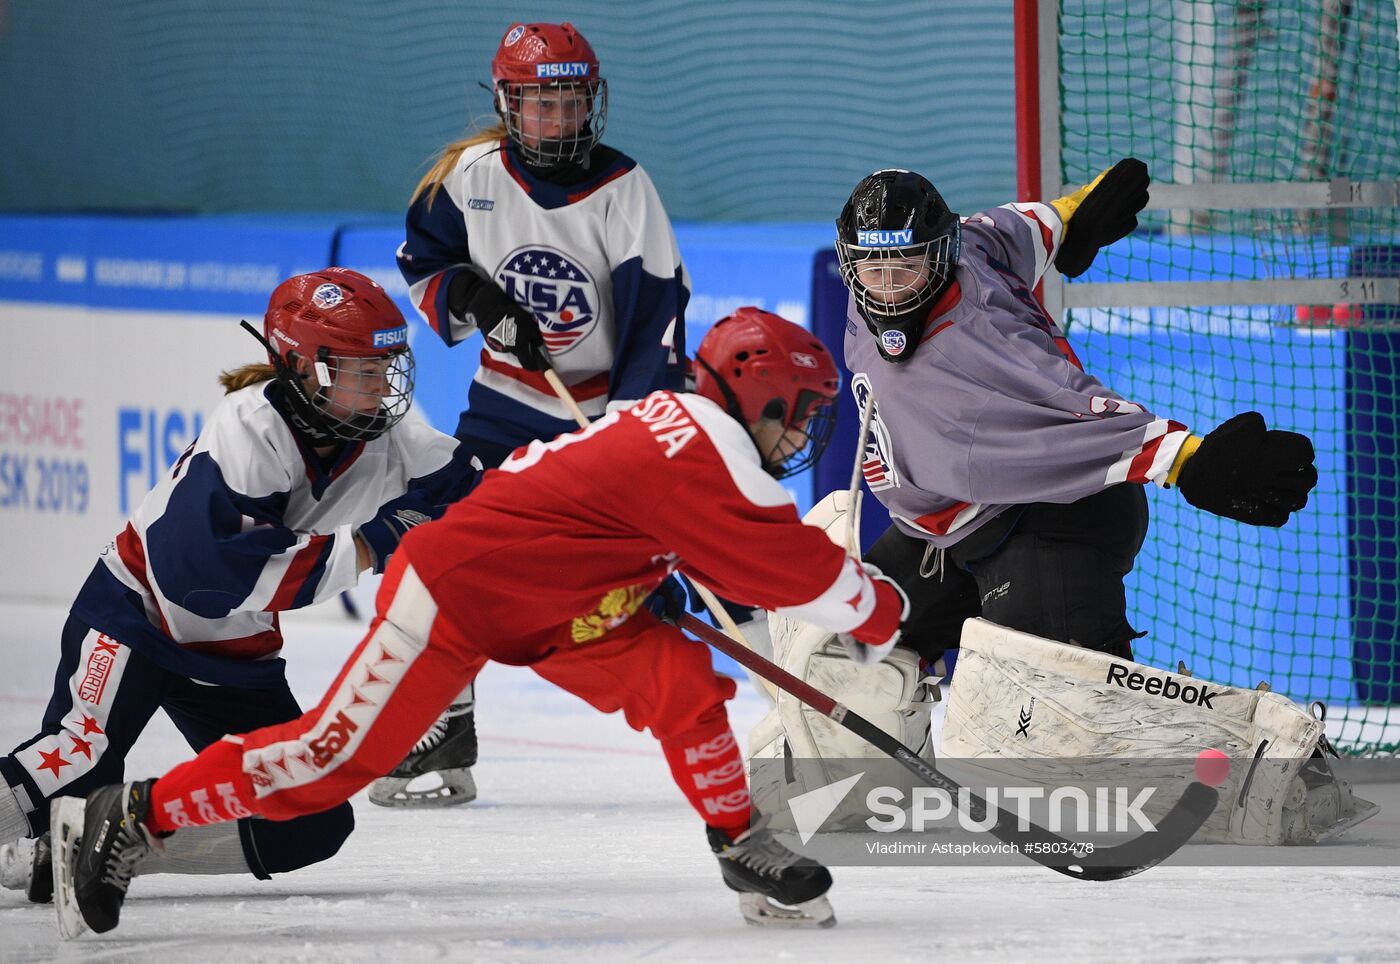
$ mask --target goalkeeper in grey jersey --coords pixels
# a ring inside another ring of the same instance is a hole
[[[1084,370],[1063,334],[1031,292],[1051,264],[1070,277],[1085,272],[1100,248],[1132,232],[1148,199],[1148,172],[1142,161],[1124,159],[1089,185],[1050,203],[1010,204],[960,220],[925,177],[903,170],[878,171],[859,182],[836,223],[842,277],[850,292],[844,351],[859,404],[875,404],[865,457],[866,478],[894,521],[868,554],[869,561],[900,580],[914,606],[906,637],[928,662],[956,644],[964,618],[980,615],[1003,626],[1127,658],[1137,634],[1127,619],[1123,579],[1132,567],[1149,525],[1145,483],[1177,488],[1196,507],[1253,525],[1281,526],[1304,505],[1317,479],[1312,445],[1304,435],[1268,429],[1258,412],[1238,415],[1203,437],[1120,396]]]
[[[1322,721],[1280,694],[1181,679],[1131,660],[1135,628],[1128,621],[1124,584],[1149,528],[1146,484],[1176,488],[1195,507],[1248,524],[1279,527],[1304,506],[1317,481],[1312,443],[1302,434],[1268,429],[1259,412],[1240,413],[1204,436],[1125,398],[1085,371],[1060,329],[1032,293],[1051,264],[1068,277],[1084,273],[1100,249],[1132,232],[1149,197],[1146,165],[1127,158],[1078,191],[1046,204],[1010,204],[960,220],[925,178],[905,170],[881,170],[860,181],[838,219],[837,253],[850,296],[844,349],[854,392],[871,425],[861,457],[864,478],[894,520],[865,558],[899,583],[911,602],[902,643],[874,669],[850,665],[821,630],[771,617],[775,655],[786,670],[819,684],[926,759],[933,748],[930,705],[937,696],[922,672],[950,648],[960,651],[936,743],[940,757],[1135,761],[1133,772],[1154,779],[1209,746],[1237,763],[1203,832],[1207,840],[1248,844],[1308,843],[1334,836],[1377,812],[1331,772]],[[750,735],[754,757],[850,759],[870,752],[812,713],[781,701]],[[845,773],[821,765],[753,785],[758,804],[808,791]],[[836,815],[845,826],[858,826],[868,814],[856,806]]]

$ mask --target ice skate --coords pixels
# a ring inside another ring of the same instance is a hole
[[[469,768],[476,764],[478,750],[474,721],[474,703],[460,703],[452,706],[436,721],[399,765],[387,776],[376,780],[369,789],[370,801],[380,806],[420,808],[453,806],[467,803],[476,798],[477,790]],[[438,785],[423,789],[410,786],[417,781],[432,781],[435,774]]]
[[[85,798],[60,798],[54,802],[51,822],[54,846],[54,894],[60,934],[66,939],[75,939],[88,929],[100,934],[116,928],[130,881],[143,858],[161,845],[143,823],[150,807],[150,792],[155,780],[103,786]]]
[[[36,839],[25,838],[0,846],[0,885],[7,889],[25,891],[27,899],[32,903],[49,903],[52,899],[52,869],[50,836],[47,832]]]
[[[723,831],[710,827],[707,832],[711,848],[718,858],[724,883],[739,894],[740,911],[748,923],[761,926],[831,927],[836,924],[834,912],[825,895],[833,880],[825,867],[784,847],[767,828],[767,818],[763,818],[749,830],[731,841]]]

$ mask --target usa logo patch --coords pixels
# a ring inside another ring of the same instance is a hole
[[[502,44],[507,47],[512,46],[519,41],[525,32],[525,26],[518,24],[508,32]]]
[[[315,289],[311,300],[316,307],[327,310],[336,306],[344,301],[344,290],[334,283],[323,283]]]
[[[878,402],[874,400],[869,380],[865,373],[859,373],[852,378],[851,388],[857,404],[857,410],[862,416],[866,405],[873,405],[868,433],[865,440],[865,447],[861,459],[861,471],[866,483],[872,491],[879,491],[899,486],[900,479],[892,463],[890,438],[881,420]]]
[[[556,249],[539,246],[519,248],[505,258],[494,276],[509,296],[532,311],[540,323],[541,335],[550,354],[561,354],[570,350],[596,328],[600,300],[596,284],[580,262]]]
[[[880,337],[882,345],[889,354],[894,355],[902,353],[907,344],[907,339],[904,333],[898,330],[892,329],[881,333]]]

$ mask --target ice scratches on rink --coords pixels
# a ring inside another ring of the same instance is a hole
[[[135,880],[118,929],[106,938],[59,945],[52,908],[24,905],[16,892],[0,891],[0,962],[79,961],[181,962],[404,961],[751,961],[934,961],[1317,960],[1394,961],[1400,954],[1400,869],[1159,867],[1128,881],[1090,885],[1036,867],[838,867],[830,897],[840,923],[834,930],[763,930],[745,925],[706,845],[703,829],[676,791],[653,741],[517,668],[490,667],[478,688],[481,761],[476,773],[481,797],[463,808],[409,813],[356,802],[357,830],[331,862],[273,879],[156,876]],[[31,735],[48,696],[64,608],[0,603],[0,740],[9,745]],[[359,634],[354,624],[296,615],[284,622],[294,689],[305,704],[318,696]],[[174,728],[158,716],[128,766],[128,776],[150,775],[189,755]],[[1385,809],[1351,843],[1398,832],[1400,787],[1365,787]],[[741,739],[763,709],[745,684],[731,710]]]

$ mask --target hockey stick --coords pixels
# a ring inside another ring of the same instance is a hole
[[[741,631],[733,618],[723,606],[713,592],[691,577],[690,582],[694,586],[704,603],[729,637],[749,651]],[[551,366],[546,365],[542,374],[560,400],[570,412],[581,429],[591,424],[562,380]],[[777,695],[776,689],[770,689],[770,694],[776,702]]]
[[[577,423],[580,428],[586,428],[591,424],[589,419],[578,405],[568,388],[552,367],[546,366],[543,370],[544,377],[559,399],[563,403]]]
[[[1219,797],[1216,788],[1193,781],[1168,814],[1155,824],[1155,833],[1144,833],[1124,844],[1092,851],[1093,866],[1086,863],[1060,864],[1080,853],[1083,847],[1031,822],[1020,830],[1017,817],[994,807],[995,821],[989,832],[1030,859],[1057,872],[1076,879],[1094,881],[1116,880],[1138,874],[1158,864],[1184,845],[1212,813]],[[971,818],[981,824],[990,810],[984,800],[918,757],[914,752],[858,714],[752,651],[736,644],[693,616],[683,615],[680,626],[732,658],[901,763],[928,784],[955,796],[965,791]]]
[[[860,485],[865,457],[866,440],[875,404],[873,393],[867,383],[867,403],[862,413],[856,444],[856,451],[849,490],[845,547],[849,553],[859,559],[861,555],[857,525],[860,513],[860,505],[863,494]]]

